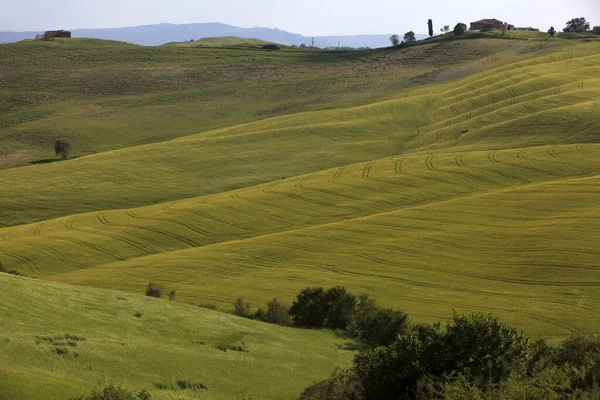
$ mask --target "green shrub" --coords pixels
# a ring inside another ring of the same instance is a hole
[[[321,328],[340,329],[345,330],[351,321],[356,303],[356,297],[352,294],[347,292],[344,287],[336,287],[326,290],[321,287],[313,287],[304,289],[298,294],[297,298],[293,303],[289,311],[289,315],[293,317],[293,325],[302,327]]]
[[[69,152],[71,148],[71,145],[67,140],[63,139],[58,139],[60,140],[56,140],[54,145],[55,155],[60,155],[63,160],[66,160],[68,156]]]
[[[147,287],[145,292],[146,296],[154,297],[159,298],[162,296],[163,289],[162,285],[150,282]]]
[[[204,390],[208,389],[207,386],[202,383],[196,383],[190,382],[186,380],[177,380],[176,385],[181,389],[186,390],[184,389],[197,391],[198,390]]]
[[[238,316],[248,318],[251,316],[250,308],[250,304],[251,303],[245,302],[243,298],[238,298],[234,303],[234,314]]]
[[[361,353],[355,358],[355,367],[366,398],[392,399],[402,397],[414,397],[418,391],[419,383],[428,378],[439,380],[450,374],[461,374],[470,382],[481,388],[498,382],[512,374],[518,375],[525,371],[528,357],[528,339],[515,329],[502,323],[491,315],[475,314],[468,316],[454,314],[453,323],[444,328],[439,324],[415,326],[400,335],[396,341],[390,345]]]
[[[372,347],[383,346],[390,345],[406,327],[408,319],[406,314],[398,310],[386,309],[379,308],[374,301],[366,295],[360,295],[356,304],[352,320],[348,328],[348,335]]]
[[[349,370],[336,370],[330,378],[316,383],[310,386],[303,391],[298,400],[357,400],[361,399],[361,386],[355,373]]]
[[[71,398],[71,400],[150,400],[150,395],[147,390],[143,389],[138,392],[133,392],[125,389],[120,386],[109,385],[102,390],[94,389],[90,395],[85,395]]]
[[[289,314],[289,308],[285,303],[280,302],[274,297],[267,305],[267,310],[262,320],[269,323],[274,324],[282,325],[284,326],[291,325],[291,318]]]

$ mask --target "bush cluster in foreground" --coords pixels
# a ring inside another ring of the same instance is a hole
[[[482,314],[462,315],[455,314],[451,324],[414,325],[407,328],[389,345],[365,350],[356,355],[352,369],[335,372],[329,379],[319,382],[305,389],[299,400],[379,400],[411,399],[422,400],[445,399],[520,399],[600,399],[600,338],[588,336],[572,336],[557,347],[550,346],[543,339],[532,343],[523,333],[491,316]]]

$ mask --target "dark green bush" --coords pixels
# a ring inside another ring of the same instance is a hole
[[[277,298],[273,298],[267,305],[267,309],[262,320],[269,323],[273,324],[284,325],[284,326],[291,325],[291,318],[289,314],[289,307],[285,304],[277,300]]]
[[[357,400],[362,399],[361,394],[361,387],[355,372],[348,370],[335,370],[331,377],[327,379],[314,384],[305,389],[297,400]]]
[[[386,346],[391,344],[405,328],[408,320],[407,315],[399,310],[385,309],[379,308],[374,301],[366,295],[360,295],[356,304],[352,320],[348,327],[348,335],[372,347],[382,346]]]
[[[234,303],[234,314],[238,316],[247,318],[251,317],[250,306],[250,304],[244,301],[243,298],[238,298]]]
[[[346,329],[352,318],[356,301],[356,297],[352,294],[348,292],[342,287],[336,287],[326,290],[321,287],[314,287],[304,289],[298,294],[297,298],[293,303],[289,311],[289,315],[293,318],[293,323],[295,326],[315,328]]]
[[[146,389],[142,389],[141,391],[137,392],[133,392],[125,389],[120,386],[111,385],[106,387],[102,390],[94,389],[90,395],[85,395],[71,398],[71,400],[150,400],[151,396]]]
[[[181,389],[194,390],[194,391],[199,390],[203,390],[208,389],[207,386],[202,383],[196,382],[197,383],[190,382],[186,380],[178,380],[176,383],[179,388]]]
[[[470,382],[481,388],[500,381],[513,373],[518,374],[525,371],[528,353],[528,339],[515,329],[500,322],[490,315],[474,314],[468,316],[455,314],[452,323],[444,328],[440,324],[415,326],[401,334],[395,342],[390,345],[361,353],[356,357],[355,367],[366,398],[394,399],[404,397],[412,398],[416,396],[420,384],[429,378],[442,379],[447,375],[461,374]]]
[[[147,287],[145,292],[146,296],[154,297],[159,298],[162,296],[163,289],[162,285],[150,282]]]

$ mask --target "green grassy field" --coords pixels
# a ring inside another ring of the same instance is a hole
[[[89,392],[94,388],[112,384],[120,384],[129,389],[149,389],[153,399],[230,399],[248,397],[266,399],[288,399],[298,395],[305,386],[328,375],[338,366],[344,367],[350,364],[353,353],[344,349],[346,344],[332,333],[279,327],[180,303],[117,292],[67,286],[0,274],[0,282],[2,323],[0,327],[0,397],[4,400],[39,399],[64,399]],[[179,389],[178,380],[204,384],[206,390]],[[246,351],[222,351],[216,347],[223,345],[243,346]],[[158,389],[156,384],[163,384],[165,389]]]
[[[176,42],[165,44],[169,46],[186,46],[188,47],[193,46],[220,47],[250,47],[252,48],[261,47],[267,44],[273,44],[272,42],[251,38],[244,38],[228,36],[226,37],[212,37],[199,39],[186,42]],[[279,48],[284,48],[289,47],[278,44]]]
[[[166,46],[144,47],[122,43],[89,39],[72,39],[47,42],[28,41],[0,46],[0,168],[26,165],[31,162],[50,162],[54,157],[52,145],[57,138],[67,138],[73,143],[72,158],[137,145],[158,142],[256,120],[310,110],[371,103],[374,97],[389,96],[401,89],[418,84],[443,81],[481,71],[491,66],[530,59],[536,52],[522,53],[523,46],[513,41],[484,40],[425,45],[405,50],[376,50],[365,52],[331,52],[285,49],[276,52],[232,47],[215,48]]]
[[[491,312],[535,337],[559,340],[572,333],[593,333],[599,331],[600,243],[600,42],[579,40],[526,40],[490,38],[464,40],[435,40],[406,49],[340,53],[290,50],[268,53],[252,49],[175,46],[145,48],[118,43],[81,40],[45,43],[21,43],[0,49],[11,56],[0,60],[15,67],[31,62],[31,48],[68,69],[63,86],[49,72],[26,81],[17,74],[33,73],[34,69],[9,68],[0,90],[7,112],[0,116],[0,145],[30,152],[28,156],[8,150],[0,177],[0,263],[37,280],[0,276],[11,292],[0,291],[12,310],[9,338],[24,328],[28,335],[82,334],[92,320],[70,321],[73,332],[58,329],[62,320],[50,324],[41,316],[64,303],[50,301],[52,291],[66,291],[78,314],[112,296],[104,313],[128,307],[105,289],[117,289],[133,302],[167,318],[172,307],[184,315],[200,313],[198,330],[211,325],[214,318],[236,319],[193,307],[210,302],[227,311],[240,295],[257,307],[276,297],[289,303],[304,286],[344,286],[356,293],[368,293],[382,305],[404,309],[415,322],[446,320],[453,310]],[[34,140],[54,138],[46,129],[70,129],[77,151],[73,160],[18,167],[43,148]],[[79,389],[109,382],[119,374],[108,367],[112,352],[96,350],[91,359],[107,371],[103,382],[93,382],[73,371]],[[150,280],[177,292],[178,304],[139,298]],[[352,356],[336,350],[334,338],[322,332],[334,357],[306,380],[320,378]],[[165,73],[176,66],[191,76],[202,69],[215,71],[204,87],[198,80],[178,89],[182,75]],[[267,330],[264,346],[279,332],[311,340],[309,334],[239,320],[240,326]],[[34,342],[24,345],[17,370],[5,369],[11,375],[30,373]],[[247,387],[249,392],[261,394],[258,382],[245,382],[217,394],[229,399]],[[293,395],[305,384],[292,387],[285,380],[268,395],[278,399]],[[126,377],[125,384],[157,382],[155,369]],[[38,325],[19,326],[19,310],[39,310]],[[176,337],[183,316],[169,330],[141,340],[148,346],[158,337]],[[78,87],[82,75],[88,89],[95,74],[105,93]],[[120,320],[118,336],[140,319]],[[235,375],[251,362],[238,359],[231,370]],[[54,95],[46,102],[27,93]],[[262,66],[249,72],[246,66],[254,61]],[[179,393],[161,392],[167,398],[179,398]],[[281,361],[268,357],[269,369]],[[244,85],[248,97],[236,97]],[[41,295],[25,301],[28,292]],[[107,77],[118,69],[115,82]],[[39,390],[23,383],[24,390]],[[58,375],[45,375],[53,383]]]

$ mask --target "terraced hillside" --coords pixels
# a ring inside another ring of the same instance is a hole
[[[127,389],[149,389],[153,399],[189,399],[198,398],[227,399],[249,397],[269,399],[294,397],[307,385],[330,374],[338,366],[348,366],[351,361],[351,352],[343,350],[345,343],[330,333],[278,327],[176,302],[170,302],[111,291],[73,287],[0,274],[1,312],[0,341],[0,397],[4,400],[43,399],[64,399],[90,392],[94,388],[121,383]],[[227,346],[240,348],[244,351],[221,351]]]
[[[160,282],[189,303],[214,302],[227,309],[238,295],[260,305],[275,296],[289,301],[297,290],[308,285],[343,285],[355,291],[369,293],[384,304],[403,308],[416,321],[440,320],[451,314],[451,309],[490,311],[533,335],[559,339],[571,332],[595,332],[598,328],[600,209],[599,173],[600,73],[599,42],[517,42],[527,58],[497,66],[480,61],[488,69],[459,79],[406,89],[395,94],[384,94],[368,103],[294,114],[223,128],[169,141],[113,151],[59,163],[1,170],[0,219],[6,228],[0,229],[0,262],[27,275],[67,283],[142,292],[148,281]],[[473,40],[434,46],[470,46]],[[449,70],[436,72],[436,79],[443,81]],[[457,66],[459,76],[473,66]]]

